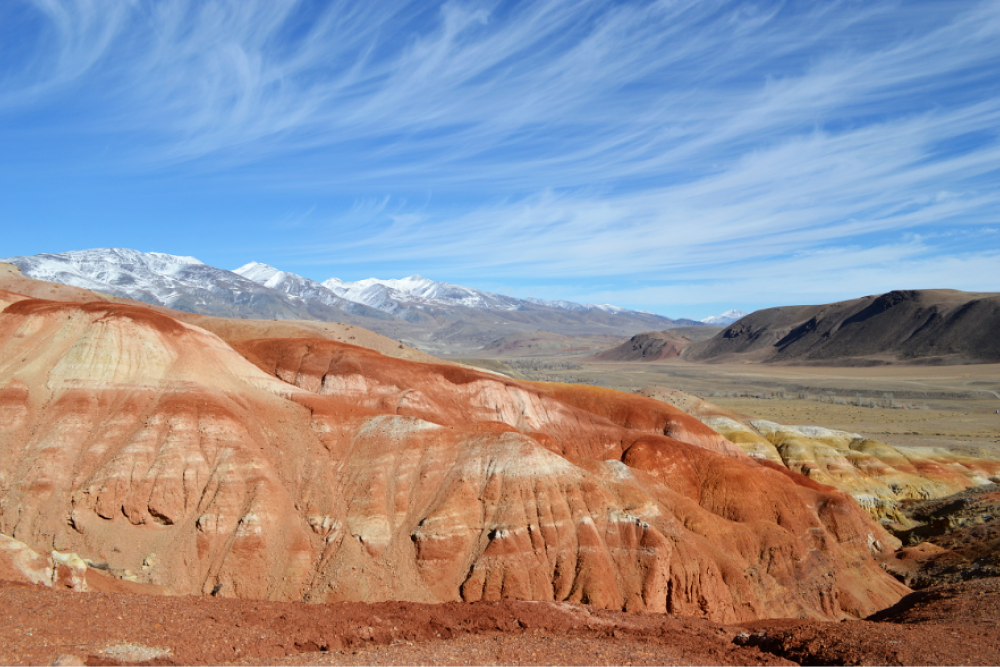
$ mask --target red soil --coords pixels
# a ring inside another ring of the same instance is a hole
[[[756,649],[738,647],[731,642],[740,629],[701,620],[654,614],[613,612],[562,603],[519,602],[422,604],[405,602],[312,604],[220,599],[188,596],[177,597],[63,592],[22,584],[0,583],[0,664],[51,664],[62,655],[65,664],[72,656],[87,664],[116,664],[115,655],[132,664],[218,664],[236,661],[264,664],[332,664],[343,663],[386,664],[381,657],[404,656],[407,663],[458,664],[500,662],[512,664],[667,664],[792,664]]]
[[[138,664],[280,664],[285,665],[390,664],[561,664],[792,665],[796,664],[995,665],[1000,654],[1000,580],[994,579],[914,593],[868,621],[822,622],[785,619],[755,622],[737,626],[662,614],[616,612],[563,603],[523,602],[421,604],[404,602],[312,604],[220,599],[203,596],[176,597],[56,591],[36,586],[0,582],[0,664]]]

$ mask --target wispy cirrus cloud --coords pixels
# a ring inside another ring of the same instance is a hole
[[[429,256],[452,269],[471,273],[487,266],[500,275],[513,275],[529,270],[538,276],[609,276],[660,271],[691,276],[718,271],[719,264],[777,261],[796,251],[878,234],[897,234],[926,227],[940,230],[994,217],[1000,195],[991,185],[999,174],[1000,144],[929,161],[926,148],[946,139],[953,132],[981,132],[1000,123],[1000,104],[948,115],[928,114],[899,123],[873,125],[836,135],[817,131],[747,155],[722,172],[688,182],[627,192],[549,191],[516,201],[505,201],[458,216],[424,221],[420,226],[390,226],[355,241],[349,251],[360,264],[391,258],[403,262]],[[323,255],[333,249],[321,247],[316,251]]]
[[[108,169],[215,180],[230,189],[264,190],[303,201],[285,217],[310,234],[309,243],[261,243],[274,261],[336,273],[378,265],[476,283],[524,277],[576,282],[580,297],[616,281],[673,295],[672,281],[689,280],[723,293],[731,266],[760,277],[757,302],[778,301],[803,260],[828,284],[838,272],[821,257],[870,257],[867,247],[899,260],[898,279],[916,280],[935,256],[945,263],[974,257],[978,273],[962,284],[998,287],[980,269],[997,256],[998,240],[910,243],[909,238],[996,223],[1000,166],[1000,4],[971,1],[785,3],[781,2],[540,0],[525,2],[203,2],[113,3],[36,0],[3,6],[0,20],[28,36],[2,48],[12,64],[1,70],[0,114],[49,109],[71,98],[82,112],[48,121],[65,131],[123,140]],[[354,206],[323,202],[332,196],[357,198]]]

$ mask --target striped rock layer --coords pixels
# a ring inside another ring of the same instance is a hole
[[[0,317],[0,531],[41,552],[74,552],[105,573],[174,593],[308,601],[566,600],[617,609],[663,611],[733,621],[762,617],[838,618],[865,615],[893,603],[907,590],[878,567],[872,555],[889,550],[892,538],[846,494],[764,458],[755,458],[695,418],[661,401],[591,387],[523,383],[469,369],[394,359],[369,350],[317,338],[245,340],[236,349],[209,332],[138,305],[9,299]]]
[[[819,482],[847,491],[859,504],[876,518],[904,524],[911,524],[902,511],[901,501],[944,497],[968,488],[997,481],[1000,474],[1000,461],[978,458],[934,447],[894,447],[861,434],[813,426],[790,426],[738,414],[686,393],[660,387],[650,387],[639,392],[648,397],[654,397],[686,411],[739,447],[750,456],[771,461]]]

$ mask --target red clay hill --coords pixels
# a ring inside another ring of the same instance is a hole
[[[510,599],[584,602],[599,608],[674,612],[730,622],[765,617],[857,618],[889,606],[908,590],[878,567],[873,556],[889,551],[892,539],[844,493],[743,453],[701,422],[657,400],[586,387],[522,383],[467,368],[394,359],[363,348],[317,338],[247,340],[234,347],[204,330],[143,306],[105,302],[65,303],[29,298],[8,303],[0,317],[0,531],[40,552],[72,552],[119,580],[157,586],[165,592],[290,601],[484,601]]]

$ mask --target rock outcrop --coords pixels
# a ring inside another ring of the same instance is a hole
[[[614,609],[665,611],[731,621],[768,616],[859,617],[890,604],[908,590],[881,570],[872,555],[888,551],[892,538],[844,493],[740,450],[692,417],[652,399],[592,388],[522,383],[459,367],[411,362],[323,339],[248,340],[236,351],[215,335],[147,308],[105,302],[73,304],[27,299],[9,304],[0,315],[0,531],[41,551],[72,551],[120,579],[161,586],[172,592],[286,600],[568,600]]]
[[[22,542],[0,534],[0,580],[43,585],[51,588],[66,589],[80,592],[87,591],[87,564],[75,554],[53,551],[48,555],[40,554]]]

